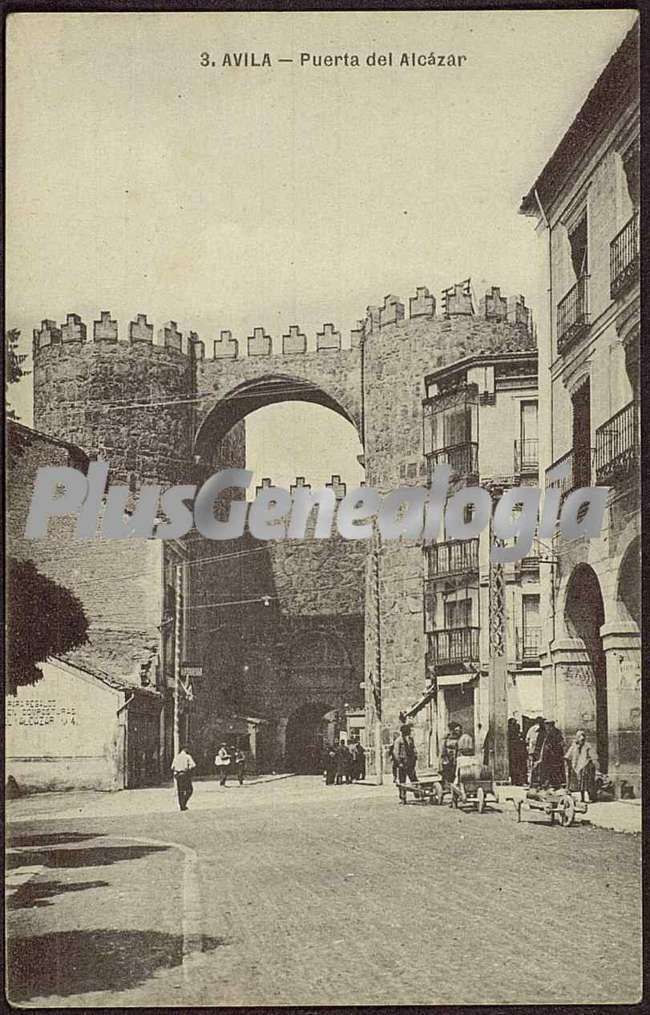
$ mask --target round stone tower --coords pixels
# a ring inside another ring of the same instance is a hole
[[[34,383],[34,427],[78,445],[92,457],[110,462],[110,481],[129,485],[134,493],[142,483],[174,484],[191,482],[193,470],[192,447],[194,404],[190,401],[195,391],[194,349],[198,339],[191,333],[186,352],[174,321],[159,329],[157,345],[153,341],[154,328],[143,314],[130,323],[126,342],[119,340],[117,323],[104,311],[94,323],[92,340],[88,340],[86,326],[76,314],[69,314],[64,325],[45,319],[33,335]]]
[[[427,466],[423,451],[424,376],[438,369],[476,356],[535,350],[530,313],[522,297],[502,298],[499,288],[492,288],[475,307],[468,280],[444,292],[442,312],[436,313],[436,301],[427,288],[419,287],[409,302],[409,314],[396,296],[386,296],[382,307],[368,307],[363,333],[363,367],[364,445],[367,486],[384,493],[402,486],[427,485]],[[402,540],[375,546],[368,562],[366,585],[366,702],[372,701],[371,686],[380,677],[384,733],[398,728],[398,713],[421,698],[425,684],[426,640],[423,619],[424,556],[421,543]]]

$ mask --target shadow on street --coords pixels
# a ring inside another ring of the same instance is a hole
[[[170,847],[160,846],[136,845],[132,846],[103,846],[78,848],[46,849],[39,851],[22,850],[18,853],[10,853],[6,858],[6,869],[10,870],[21,866],[43,865],[49,868],[71,868],[109,865],[119,862],[141,858],[155,852],[165,851]]]
[[[57,832],[56,833],[42,834],[28,833],[30,834],[9,834],[7,841],[7,846],[15,848],[20,847],[41,847],[53,845],[62,845],[68,843],[76,843],[95,839],[101,837],[96,833],[92,834]]]
[[[53,995],[65,997],[96,991],[116,992],[139,986],[159,970],[179,966],[182,961],[182,936],[154,931],[96,930],[58,932],[45,935],[10,939],[7,944],[8,994],[10,1002],[19,1003],[33,998]],[[222,944],[221,939],[205,938],[203,944],[204,951],[212,951]]]
[[[106,887],[110,887],[109,882],[105,881],[91,881],[76,883],[66,883],[58,881],[39,882],[35,881],[29,881],[19,887],[11,897],[6,900],[6,909],[13,910],[32,908],[42,908],[53,904],[50,900],[63,893],[83,891],[87,889]]]

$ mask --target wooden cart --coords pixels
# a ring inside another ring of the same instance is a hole
[[[464,769],[460,768],[456,780],[451,785],[452,798],[451,802],[453,807],[470,805],[475,806],[478,813],[483,813],[489,796],[494,803],[498,800],[496,787],[491,769],[475,761]]]
[[[570,792],[565,788],[560,789],[538,790],[528,790],[525,797],[513,801],[517,814],[517,819],[520,823],[523,808],[542,811],[550,817],[550,823],[554,825],[556,814],[562,827],[569,827],[573,824],[576,813],[586,813],[589,805],[584,801],[579,799],[577,795]]]
[[[401,803],[402,802],[408,802],[406,794],[411,793],[414,800],[410,801],[414,803],[433,804],[438,804],[442,801],[443,793],[441,777],[437,774],[424,776],[419,779],[417,783],[397,783]]]

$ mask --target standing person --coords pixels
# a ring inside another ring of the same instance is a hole
[[[336,774],[335,785],[342,785],[347,776],[349,769],[349,752],[345,743],[341,741],[338,746],[336,756]]]
[[[226,786],[228,771],[230,764],[230,757],[225,743],[222,743],[215,758],[215,765],[217,768],[220,786]]]
[[[356,742],[351,742],[348,746],[350,759],[349,766],[351,781],[355,781],[357,777],[358,759]]]
[[[462,727],[458,723],[450,722],[448,725],[448,732],[443,741],[441,753],[441,772],[443,784],[450,785],[454,782],[456,771],[456,765],[459,735],[462,731]]]
[[[525,785],[527,778],[527,752],[526,745],[523,739],[518,721],[513,717],[508,720],[508,751],[510,780],[512,785],[521,786]]]
[[[527,731],[525,739],[527,755],[527,772],[529,785],[533,785],[531,781],[533,766],[539,758],[539,754],[544,733],[544,717],[538,716],[531,727]]]
[[[544,732],[538,759],[533,775],[536,785],[543,789],[555,789],[564,785],[565,779],[564,741],[561,733],[555,726],[554,720],[544,719]]]
[[[365,751],[360,741],[357,745],[357,779],[361,781],[365,780],[366,774],[366,764]]]
[[[328,744],[325,750],[324,768],[325,772],[325,784],[330,785],[334,784],[335,780],[337,765],[337,754],[333,745]]]
[[[189,800],[193,793],[192,772],[196,766],[194,760],[188,752],[186,746],[182,745],[172,761],[172,770],[176,783],[179,807],[181,811],[188,810],[187,805]]]
[[[565,760],[567,767],[567,788],[571,791],[579,791],[584,802],[586,793],[590,802],[596,802],[596,755],[583,729],[578,729],[575,734],[574,743],[570,746],[565,755]]]
[[[244,770],[246,757],[244,751],[238,748],[234,752],[234,772],[238,780],[240,785],[242,785],[244,780]]]
[[[396,743],[399,738],[399,733],[394,738],[393,742],[389,747],[387,751],[388,758],[390,759],[392,770],[393,783],[396,784],[398,780],[398,773],[399,767],[395,752]]]
[[[403,724],[400,729],[400,735],[394,744],[394,757],[398,764],[399,798],[401,803],[406,803],[406,790],[401,787],[408,779],[413,784],[417,783],[416,765],[417,753],[409,724]]]

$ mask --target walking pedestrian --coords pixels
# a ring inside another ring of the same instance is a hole
[[[417,783],[416,765],[417,759],[417,753],[409,724],[403,724],[400,729],[400,735],[395,742],[393,753],[398,765],[399,797],[401,803],[406,803],[406,791],[403,787],[407,778],[413,784]]]
[[[586,733],[583,729],[577,729],[574,741],[565,754],[565,760],[567,768],[567,788],[571,791],[579,791],[584,802],[586,794],[589,802],[595,802],[597,797],[596,786],[596,757],[594,749],[587,738]]]
[[[182,745],[172,761],[172,770],[176,783],[178,801],[180,810],[185,812],[189,800],[193,793],[192,771],[195,769],[195,762],[187,750],[186,746]]]
[[[238,780],[240,785],[242,785],[244,780],[244,770],[246,757],[244,752],[238,748],[234,752],[234,772]]]
[[[215,765],[217,768],[220,786],[225,786],[227,780],[228,772],[230,765],[230,756],[225,743],[222,743],[215,758]]]

